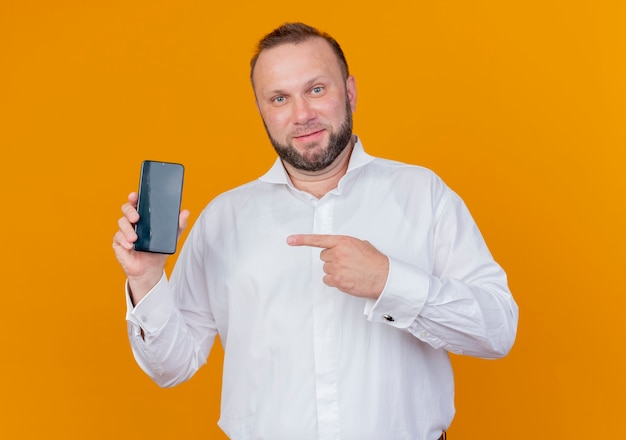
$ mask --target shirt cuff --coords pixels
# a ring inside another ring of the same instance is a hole
[[[411,326],[421,311],[427,299],[430,285],[430,279],[426,272],[389,257],[389,272],[387,282],[381,294],[377,300],[370,299],[366,301],[364,313],[369,321],[386,323],[398,328],[406,329]]]
[[[127,321],[140,327],[148,334],[154,333],[165,325],[175,307],[175,303],[172,295],[170,294],[169,283],[164,272],[162,276],[156,285],[141,299],[137,305],[133,307],[130,296],[128,281],[125,283],[127,310],[126,317]]]

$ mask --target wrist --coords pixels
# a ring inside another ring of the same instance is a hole
[[[127,276],[130,299],[135,307],[159,282],[163,275],[163,270],[153,271],[143,274],[140,276]]]

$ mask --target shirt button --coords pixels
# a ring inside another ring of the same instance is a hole
[[[141,321],[145,323],[147,320],[147,316],[143,315],[141,317]]]
[[[384,313],[383,318],[386,320],[393,323],[394,319],[391,315],[387,314],[385,314]]]

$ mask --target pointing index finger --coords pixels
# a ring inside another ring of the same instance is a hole
[[[292,246],[309,246],[321,248],[330,248],[334,247],[337,243],[340,237],[335,235],[311,234],[296,234],[294,235],[290,235],[287,239],[287,243]]]

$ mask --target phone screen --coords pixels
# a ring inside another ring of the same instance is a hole
[[[182,195],[184,168],[182,164],[147,160],[142,163],[141,170],[138,202],[137,209],[140,217],[134,228],[138,238],[134,245],[134,250],[168,254],[175,254],[178,238],[178,224]]]

